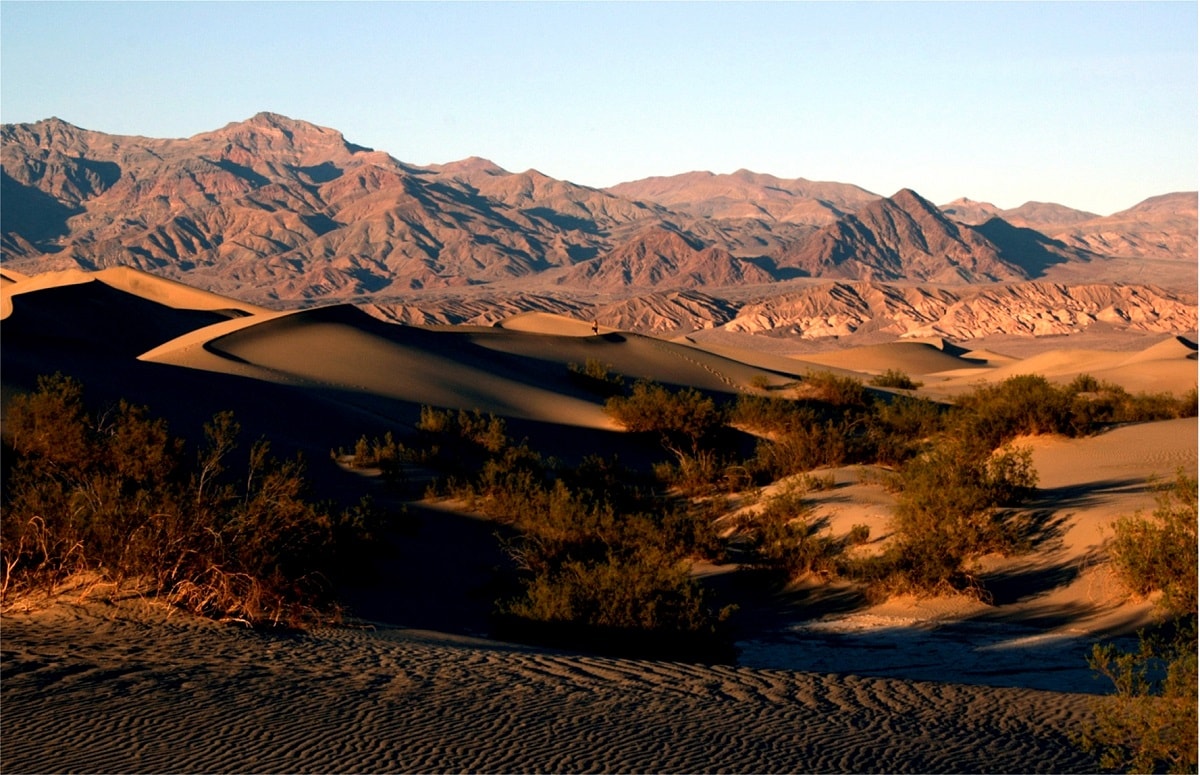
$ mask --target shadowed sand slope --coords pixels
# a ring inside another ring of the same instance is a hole
[[[1093,765],[1070,745],[1066,736],[1087,714],[1084,697],[1018,689],[993,689],[873,678],[837,678],[807,673],[570,656],[412,630],[321,631],[295,636],[259,634],[126,607],[100,612],[88,607],[6,617],[4,643],[4,771],[347,772],[1085,772]]]
[[[959,348],[939,347],[925,342],[896,342],[801,356],[804,361],[868,373],[880,373],[890,370],[897,370],[912,375],[923,375],[961,369],[978,369],[987,365],[984,361],[972,358]]]
[[[170,308],[224,312],[226,317],[265,312],[263,308],[188,286],[178,282],[146,273],[129,267],[112,267],[94,272],[71,270],[26,276],[5,269],[0,298],[0,319],[7,318],[12,312],[12,297],[21,294],[79,284],[96,282]]]
[[[1076,376],[1085,372],[1102,381],[1112,382],[1132,392],[1171,392],[1182,395],[1197,385],[1197,365],[1195,345],[1179,337],[1169,337],[1136,353],[1095,350],[1053,350],[999,366],[983,376],[989,382],[1000,381],[1019,374],[1039,374],[1054,382],[1068,382]],[[943,387],[961,387],[970,383],[976,375],[957,375]]]
[[[170,307],[114,287],[97,279],[78,283],[61,284],[12,294],[9,313],[3,324],[5,341],[39,338],[51,357],[55,347],[81,347],[116,357],[132,357],[171,338],[230,318],[229,314],[210,310]]]
[[[582,336],[577,330],[563,335],[561,321],[548,326],[541,322],[530,330],[472,327],[421,328],[383,323],[347,305],[286,314],[277,313],[231,321],[193,332],[143,354],[143,360],[307,385],[323,385],[380,397],[442,407],[468,409],[571,426],[612,428],[598,398],[585,394],[570,380],[570,369],[595,359],[618,374],[721,392],[736,392],[763,370],[696,349],[643,336],[613,332]]]
[[[1031,448],[1040,491],[1026,509],[1040,532],[1034,552],[1007,557],[994,555],[984,558],[979,576],[993,596],[990,604],[959,598],[894,598],[873,606],[842,586],[802,586],[777,601],[780,608],[760,622],[756,634],[741,642],[740,664],[765,668],[811,670],[882,677],[948,681],[994,687],[1018,686],[1077,693],[1107,692],[1112,688],[1090,670],[1085,659],[1093,642],[1117,637],[1129,648],[1132,632],[1154,620],[1154,602],[1129,596],[1104,562],[1106,541],[1117,516],[1151,512],[1155,506],[1155,484],[1169,482],[1180,468],[1195,474],[1197,467],[1197,422],[1195,418],[1127,425],[1089,438],[1035,437],[1018,440],[1017,445]],[[812,495],[813,519],[826,520],[834,533],[844,533],[857,523],[869,526],[871,536],[887,536],[896,497],[877,484],[861,481],[858,470],[839,469],[834,489]]]

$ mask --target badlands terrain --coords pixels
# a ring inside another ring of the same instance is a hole
[[[1154,509],[1154,485],[1197,468],[1196,418],[1122,425],[1085,438],[1026,437],[1040,481],[1027,510],[1052,528],[1034,553],[984,557],[978,574],[991,595],[867,598],[853,584],[809,578],[740,596],[736,661],[718,665],[612,657],[511,643],[491,637],[489,581],[505,559],[495,525],[454,500],[391,495],[377,478],[338,464],[329,454],[365,435],[412,434],[423,405],[488,412],[506,419],[511,435],[570,462],[598,452],[638,466],[654,462],[643,438],[624,433],[571,371],[585,363],[722,398],[788,391],[820,371],[867,380],[897,370],[922,383],[916,394],[943,402],[1017,375],[1035,373],[1061,385],[1084,373],[1129,390],[1185,394],[1196,386],[1196,192],[1164,194],[1107,217],[1038,202],[1007,210],[964,199],[938,207],[908,189],[885,198],[848,184],[696,172],[593,190],[531,172],[512,174],[481,158],[419,168],[349,142],[335,131],[269,113],[180,141],[105,135],[55,120],[3,127],[0,395],[6,407],[45,373],[71,374],[100,406],[126,398],[167,419],[173,433],[194,439],[214,412],[233,409],[249,438],[267,437],[280,454],[302,453],[317,494],[351,502],[366,491],[407,512],[410,525],[372,584],[344,590],[348,626],[285,632],[196,619],[121,588],[82,578],[50,597],[5,601],[0,754],[4,771],[589,771],[1092,772],[1098,764],[1072,742],[1109,686],[1086,666],[1092,642],[1129,639],[1156,616],[1154,601],[1131,596],[1115,579],[1104,550],[1116,517]],[[895,499],[871,466],[819,470],[833,487],[805,496],[832,535],[866,524],[876,547],[889,538]],[[698,564],[693,572],[714,589],[737,592],[738,569],[731,564]]]

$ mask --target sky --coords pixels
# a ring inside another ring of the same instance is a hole
[[[31,122],[54,116],[92,131],[185,138],[267,110],[340,130],[348,140],[422,166],[480,155],[513,172],[532,169],[590,187],[697,170],[725,173],[746,169],[778,176],[853,183],[885,196],[907,186],[940,205],[963,196],[1009,209],[1030,200],[1056,202],[1107,216],[1153,195],[1197,188],[1197,2],[429,2],[35,2],[0,0],[0,121]]]

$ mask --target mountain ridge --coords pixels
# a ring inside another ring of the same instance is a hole
[[[552,178],[532,169],[515,174],[479,156],[425,167],[402,162],[387,153],[351,143],[338,131],[267,111],[182,140],[98,133],[56,119],[0,127],[0,158],[3,162],[0,262],[20,272],[129,266],[257,303],[286,307],[344,300],[377,307],[418,303],[433,290],[473,289],[502,296],[516,289],[545,297],[579,292],[605,304],[660,293],[659,312],[639,318],[663,326],[661,295],[682,292],[776,295],[797,282],[931,283],[948,286],[1052,280],[1063,270],[1090,266],[1131,282],[1121,271],[1145,274],[1146,261],[1195,263],[1195,192],[1164,194],[1107,217],[1034,201],[1008,211],[963,199],[939,208],[909,188],[884,198],[851,184],[780,178],[743,169],[727,175],[701,172],[631,181],[602,190]],[[706,304],[678,313],[705,326]]]

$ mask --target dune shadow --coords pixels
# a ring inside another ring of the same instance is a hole
[[[1039,488],[1034,496],[1028,501],[1028,505],[1035,510],[1058,510],[1084,507],[1100,503],[1107,497],[1118,494],[1139,494],[1149,492],[1155,489],[1154,484],[1145,478],[1132,477],[1097,480],[1084,483],[1052,488]]]
[[[984,575],[981,579],[989,593],[992,605],[998,607],[1008,606],[1035,599],[1055,589],[1067,586],[1075,581],[1100,560],[1103,552],[1091,552],[1084,556],[1058,562],[1032,561]],[[1051,621],[1042,621],[1035,617],[1028,624],[1055,626],[1066,624],[1070,617],[1065,611],[1062,618]]]
[[[342,590],[341,597],[354,617],[392,625],[483,637],[489,634],[496,601],[502,592],[500,579],[502,571],[511,570],[512,562],[503,549],[503,540],[516,535],[516,529],[494,521],[480,519],[421,503],[405,503],[403,516],[393,516],[383,556],[378,559],[365,582]]]

